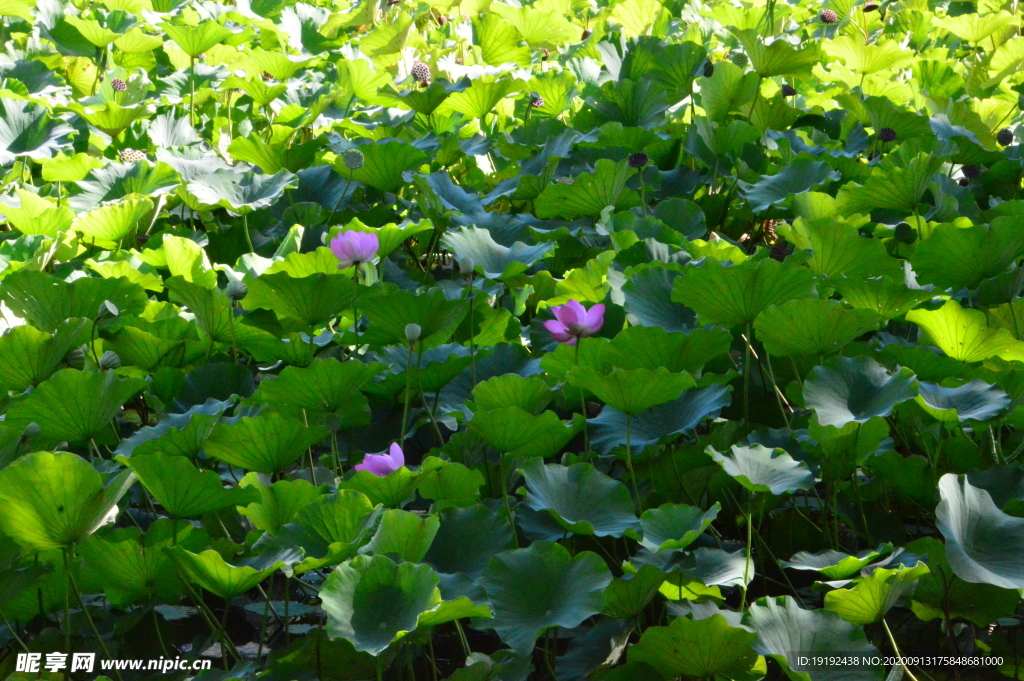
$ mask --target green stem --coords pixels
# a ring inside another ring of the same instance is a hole
[[[346,195],[353,177],[354,170],[351,169],[345,185],[338,200],[332,210],[325,224],[329,227],[332,219],[340,206]]]
[[[638,170],[640,185],[641,203],[642,215],[645,219],[648,216],[647,203],[646,199],[645,184],[643,176],[643,167]]]
[[[406,383],[404,395],[404,402],[402,420],[400,426],[400,431],[398,441],[401,445],[404,445],[406,436],[407,426],[407,418],[410,398],[412,373],[411,368],[413,349],[413,343],[410,341],[408,345],[406,377]]]
[[[744,612],[746,607],[747,593],[750,577],[749,572],[751,564],[752,524],[752,514],[751,509],[753,498],[753,493],[748,493],[748,506],[746,516],[746,548],[744,574],[744,583],[742,589],[742,593],[740,611]]]
[[[516,533],[516,529],[509,500],[508,494],[505,464],[505,453],[499,453],[499,469],[500,483],[504,506],[506,510],[508,523],[515,541],[518,549],[518,538]]]
[[[1,607],[0,609],[0,619],[16,641],[25,653],[30,652],[28,648],[4,613]]]
[[[637,478],[632,461],[633,457],[631,447],[631,425],[632,415],[627,413],[626,422],[626,459],[627,467],[631,480],[634,496],[636,501],[636,505],[641,514],[643,511],[641,498],[638,489]]]
[[[899,647],[884,617],[881,620],[885,631],[890,643],[893,647],[895,655],[898,657],[902,657]],[[904,666],[904,670],[911,681],[918,681],[916,677],[911,673],[909,669]]]
[[[591,451],[589,440],[585,394],[582,384],[579,388],[579,392],[581,408],[581,413],[583,417],[584,452],[589,459]],[[582,339],[577,339],[575,348],[574,361],[575,366],[579,367],[579,348]]]
[[[65,649],[68,655],[72,654],[71,645],[70,608],[70,593],[71,589],[70,576],[70,563],[67,548],[63,552],[65,573],[64,616],[65,642]]]
[[[749,429],[750,425],[749,406],[749,385],[750,371],[751,349],[750,345],[751,325],[748,321],[746,325],[746,331],[744,349],[744,361],[743,382],[744,400],[743,407],[744,427]]]
[[[195,109],[195,57],[190,57],[190,122],[194,127],[196,126]]]
[[[108,660],[112,659],[108,649],[99,632],[91,615],[88,610],[73,574],[68,567],[68,573],[69,580],[84,615],[104,655]],[[118,669],[114,669],[115,674],[120,681],[122,678]]]

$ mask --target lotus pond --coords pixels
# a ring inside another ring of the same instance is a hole
[[[1024,678],[1024,195],[1024,149],[1017,140],[1024,94],[1024,39],[1017,0],[786,3],[739,0],[361,0],[0,0],[0,313],[0,678],[67,677],[69,670],[19,671],[18,654],[92,652],[99,659],[213,659],[195,679],[493,681],[832,680]],[[912,658],[906,663],[803,666],[795,656],[989,655],[996,662],[976,669]],[[101,669],[71,678],[187,678],[194,674]]]

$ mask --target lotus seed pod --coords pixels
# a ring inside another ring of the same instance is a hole
[[[792,97],[796,95],[797,91],[791,85],[787,84],[783,84],[781,88],[781,92],[784,97]]]
[[[908,245],[914,243],[917,238],[917,231],[906,222],[903,222],[898,224],[894,230],[894,236],[897,241]]]
[[[714,73],[714,64],[710,61],[706,61],[703,67],[703,76],[706,78],[711,78]]]
[[[529,106],[533,108],[539,108],[544,106],[545,102],[544,98],[535,92],[531,92],[530,95]]]
[[[1002,146],[1008,146],[1012,144],[1014,140],[1014,133],[1008,128],[1004,128],[999,130],[996,136],[997,142]]]
[[[969,179],[965,177],[961,177],[958,181],[958,185],[962,187],[966,187],[970,186],[970,179]]]
[[[247,286],[242,281],[234,280],[229,282],[226,288],[226,293],[229,298],[236,301],[244,298],[248,291]]]
[[[592,35],[593,31],[593,30],[589,28],[585,28],[582,33],[581,37],[581,41],[585,41],[586,40]]]
[[[835,11],[830,9],[822,10],[819,16],[821,22],[829,25],[834,24],[838,22],[838,16]]]
[[[863,12],[872,12],[878,10],[880,4],[876,2],[866,2],[863,6]]]
[[[406,324],[405,331],[405,336],[408,342],[416,341],[420,339],[421,331],[420,325],[414,323]]]
[[[364,155],[357,149],[350,149],[344,153],[344,164],[348,169],[353,170],[359,169],[364,164]]]
[[[969,179],[977,179],[981,174],[981,168],[974,164],[967,164],[962,167],[961,170],[963,176]]]
[[[629,167],[636,169],[643,168],[650,160],[649,156],[643,152],[636,152],[629,155],[627,160]]]
[[[737,52],[730,55],[729,60],[734,64],[744,69],[749,63],[749,59],[745,53]]]
[[[106,351],[101,357],[99,362],[100,368],[106,370],[119,368],[122,364],[119,355],[113,351]]]
[[[127,83],[123,80],[119,78],[113,78],[111,81],[111,88],[116,92],[123,92],[127,90]]]
[[[139,150],[127,149],[119,151],[119,160],[123,163],[134,163],[145,159],[145,153]]]
[[[421,83],[426,83],[430,81],[431,77],[431,71],[428,65],[419,61],[414,61],[411,70],[411,74],[414,80]]]
[[[881,141],[886,143],[895,141],[897,138],[897,134],[892,128],[886,127],[882,127],[878,132],[878,139]]]

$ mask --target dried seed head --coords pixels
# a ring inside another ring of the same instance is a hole
[[[127,90],[127,83],[123,80],[119,78],[113,78],[111,81],[111,85],[112,89],[116,92],[123,92]]]
[[[545,102],[544,98],[534,91],[530,96],[529,106],[532,108],[539,108],[544,106]]]
[[[585,28],[582,33],[581,37],[581,41],[584,41],[592,35],[593,31],[593,30],[589,28]]]
[[[639,169],[645,166],[650,160],[649,156],[643,152],[635,152],[628,156],[628,166],[635,169]]]
[[[443,26],[449,21],[448,17],[443,15],[439,15],[436,19],[436,21],[439,26]]]
[[[958,182],[959,186],[963,187],[967,187],[970,185],[970,181],[967,177],[963,177],[958,180]]]
[[[274,79],[273,75],[268,72],[264,70],[261,75],[264,79],[268,80],[272,80]]]
[[[906,222],[901,222],[894,228],[894,237],[898,242],[910,245],[915,242],[917,238],[917,231]]]
[[[969,179],[976,179],[980,176],[981,172],[981,168],[974,164],[969,164],[962,166],[961,171],[963,176]]]
[[[1008,128],[1004,128],[999,130],[996,136],[997,142],[1002,146],[1008,146],[1012,144],[1014,140],[1014,133]]]
[[[119,152],[119,160],[123,163],[134,163],[145,159],[146,157],[144,152],[138,150],[128,149],[124,149]]]
[[[897,134],[892,128],[886,127],[882,127],[878,132],[878,139],[881,141],[886,143],[895,141],[897,138]]]
[[[431,71],[428,65],[419,61],[414,61],[411,70],[411,74],[414,80],[421,83],[426,83],[430,81],[431,77]]]
[[[364,162],[364,155],[357,149],[350,149],[345,152],[343,159],[345,165],[350,170],[355,170],[361,168]]]
[[[863,6],[863,12],[872,12],[878,10],[880,4],[876,2],[866,2]]]
[[[703,67],[703,76],[706,78],[711,78],[714,73],[714,64],[710,61],[706,61]]]
[[[827,9],[820,12],[819,17],[822,23],[831,25],[832,24],[836,24],[838,21],[838,16],[835,10]]]
[[[781,92],[784,97],[792,97],[796,95],[797,91],[791,85],[787,84],[783,84],[781,88]]]

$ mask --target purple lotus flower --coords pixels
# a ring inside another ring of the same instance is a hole
[[[343,269],[372,260],[379,248],[379,241],[376,234],[356,231],[347,231],[340,234],[330,241],[330,248],[339,261],[339,268]]]
[[[551,308],[556,319],[544,322],[545,328],[552,333],[555,340],[570,345],[575,345],[579,338],[589,337],[595,334],[602,328],[604,320],[605,304],[599,304],[592,306],[588,312],[582,304],[575,300],[569,300],[566,304]]]
[[[390,447],[388,454],[376,455],[368,455],[364,456],[363,462],[355,466],[354,470],[358,471],[365,470],[379,477],[385,477],[396,471],[404,465],[405,461],[403,452],[398,443],[393,443]]]

